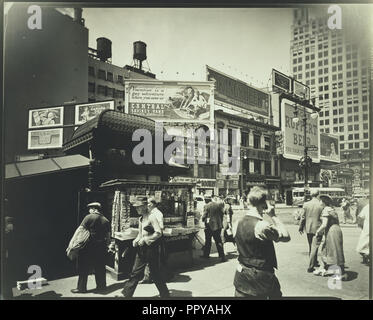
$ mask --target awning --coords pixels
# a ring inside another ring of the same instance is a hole
[[[88,167],[89,163],[89,159],[81,155],[70,155],[66,156],[56,157],[45,159],[35,160],[20,162],[13,163],[5,165],[5,178],[8,179],[23,177],[33,176],[43,174],[55,172],[64,170]]]

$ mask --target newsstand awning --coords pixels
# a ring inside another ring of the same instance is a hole
[[[88,167],[89,163],[89,159],[81,155],[70,155],[66,156],[56,157],[45,159],[35,160],[5,164],[5,178],[9,179],[32,176],[49,173],[58,172],[64,170]]]

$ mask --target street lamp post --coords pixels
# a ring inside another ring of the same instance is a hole
[[[309,170],[308,170],[312,163],[312,159],[308,156],[308,147],[306,142],[307,140],[307,116],[305,108],[304,107],[302,121],[303,122],[304,144],[304,154],[302,158],[301,157],[300,162],[299,164],[301,168],[304,168],[304,199],[305,201],[309,199],[309,187],[308,180]],[[295,108],[293,122],[295,123],[299,122],[297,105],[295,105]],[[314,119],[317,118],[318,114],[317,112],[313,112],[310,117]]]

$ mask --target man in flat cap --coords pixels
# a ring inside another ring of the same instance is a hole
[[[94,269],[96,284],[96,291],[100,291],[106,289],[106,279],[105,260],[108,246],[110,243],[110,224],[107,218],[102,214],[101,205],[99,202],[91,202],[87,206],[89,213],[82,221],[81,225],[91,233],[88,241],[84,248],[79,252],[78,259],[78,274],[79,276],[77,289],[70,290],[74,293],[83,293],[87,292],[87,284],[88,276],[91,270]]]

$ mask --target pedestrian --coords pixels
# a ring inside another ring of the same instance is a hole
[[[150,273],[162,299],[170,296],[170,294],[162,274],[159,258],[159,248],[162,235],[162,231],[157,219],[156,214],[149,212],[147,207],[148,203],[146,198],[137,197],[136,201],[133,205],[136,209],[138,214],[140,215],[139,222],[139,232],[137,237],[133,241],[133,246],[137,248],[137,252],[134,265],[128,281],[124,285],[122,292],[125,297],[132,297],[140,280],[143,278],[146,265],[149,264]]]
[[[87,284],[88,276],[93,268],[94,270],[96,285],[96,291],[98,292],[106,289],[106,270],[105,266],[106,262],[106,256],[111,239],[110,234],[110,224],[107,218],[102,213],[102,208],[100,202],[91,202],[87,206],[89,213],[82,221],[81,226],[88,230],[90,234],[89,239],[83,249],[79,251],[77,259],[78,261],[78,275],[79,275],[77,288],[70,291],[73,293],[87,293]]]
[[[224,210],[225,221],[223,230],[224,242],[231,242],[235,245],[235,241],[233,235],[233,230],[232,226],[233,218],[233,211],[232,206],[229,199],[226,199]]]
[[[369,265],[370,261],[369,246],[369,213],[370,215],[369,208],[369,202],[362,210],[359,215],[359,219],[358,220],[360,225],[359,225],[362,229],[356,249],[358,253],[362,256],[363,261],[361,261],[365,264]]]
[[[205,244],[203,252],[202,258],[209,258],[210,253],[211,249],[211,239],[213,238],[218,251],[219,256],[222,262],[226,262],[226,258],[224,253],[223,244],[221,237],[221,234],[223,226],[224,202],[219,199],[218,200],[211,202],[205,206],[203,215],[202,220],[205,224]]]
[[[347,219],[351,218],[350,217],[350,202],[345,198],[343,198],[341,203],[341,207],[343,211],[342,219],[341,223],[344,224],[346,223]]]
[[[279,282],[273,270],[277,267],[277,260],[273,241],[278,242],[286,242],[290,241],[290,236],[284,225],[276,215],[273,207],[267,205],[267,191],[259,187],[253,187],[248,195],[248,209],[244,217],[241,218],[234,229],[234,234],[238,252],[238,264],[234,278],[235,294],[236,297],[243,297],[259,299],[276,299],[282,296]],[[271,223],[263,219],[265,212],[272,221]]]
[[[150,197],[152,198],[148,198],[148,211],[150,214],[154,214],[157,220],[162,232],[162,235],[160,240],[159,251],[159,263],[161,267],[161,270],[164,270],[166,257],[164,240],[163,235],[164,227],[163,214],[157,207],[157,203],[154,197]],[[152,277],[150,272],[149,263],[147,263],[144,273],[144,278],[138,283],[144,284],[151,283],[153,282]]]
[[[318,249],[321,243],[322,235],[315,237],[316,232],[321,224],[321,215],[323,208],[319,199],[319,190],[312,190],[311,195],[311,200],[304,203],[303,208],[303,215],[300,222],[299,231],[302,235],[304,231],[306,232],[309,249],[309,264],[307,272],[313,272],[317,266],[319,266],[317,259]]]
[[[321,195],[320,198],[323,207],[321,219],[322,219],[322,223],[316,232],[316,236],[320,236],[325,235],[325,241],[322,250],[322,261],[324,266],[314,271],[314,274],[324,276],[333,275],[337,273],[341,276],[341,280],[347,280],[347,275],[344,268],[345,262],[343,247],[343,235],[339,223],[338,214],[332,205],[333,201],[331,197],[327,195]]]

